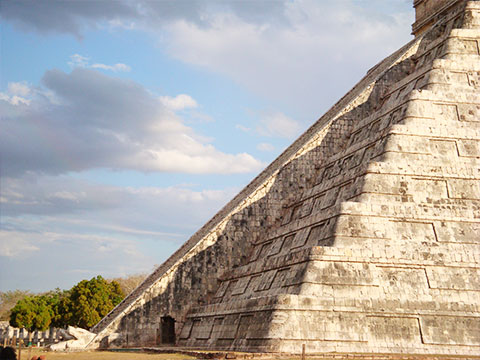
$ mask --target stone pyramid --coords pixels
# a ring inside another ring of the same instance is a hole
[[[102,346],[143,346],[173,343],[187,347],[244,351],[299,353],[304,343],[308,353],[330,352],[448,354],[480,355],[480,1],[444,0],[414,0],[417,18],[413,28],[415,39],[371,69],[363,79],[108,315],[93,328]]]

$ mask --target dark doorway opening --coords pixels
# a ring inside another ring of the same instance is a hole
[[[161,334],[160,339],[161,337],[161,343],[164,344],[175,344],[175,321],[172,317],[168,316],[165,316],[161,318],[160,330]]]

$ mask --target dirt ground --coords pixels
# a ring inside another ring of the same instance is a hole
[[[22,349],[21,358],[18,358],[18,351],[17,353],[17,360],[29,360],[34,356],[44,355],[46,360],[132,360],[195,360],[196,357],[178,353],[158,353],[154,354],[150,353],[132,352],[95,351],[87,352],[66,353],[58,352],[49,352],[33,348],[35,349]],[[307,356],[306,360],[401,360],[480,360],[480,356],[463,356],[419,355],[393,355],[379,354],[375,355],[343,354],[329,355],[331,356]],[[275,356],[270,357],[238,356],[237,359],[275,360]],[[300,360],[302,356],[290,356],[282,357],[280,356],[276,359],[289,360]],[[239,353],[235,355],[245,355]],[[235,358],[235,356],[226,358]]]
[[[35,349],[30,352],[30,350],[22,350],[21,355],[21,359],[17,360],[29,360],[34,356],[44,355],[47,360],[121,360],[134,359],[137,360],[191,360],[196,359],[187,355],[179,354],[153,354],[139,353],[117,352],[93,352],[64,353],[46,352]],[[17,357],[18,359],[18,352]]]

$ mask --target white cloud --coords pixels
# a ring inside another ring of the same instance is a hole
[[[190,96],[186,94],[181,94],[174,97],[166,96],[162,96],[161,95],[160,100],[164,106],[172,110],[173,111],[177,111],[186,109],[190,108],[194,108],[198,107],[198,105],[196,101]]]
[[[89,63],[90,59],[89,57],[86,57],[79,54],[74,54],[70,56],[70,60],[71,59],[68,63],[69,66],[74,67],[87,67]]]
[[[108,70],[115,72],[127,72],[131,71],[131,67],[127,65],[122,63],[118,63],[113,65],[107,65],[99,63],[96,63],[90,66],[90,67],[95,69],[99,69]]]
[[[7,92],[0,92],[0,100],[7,102],[12,105],[16,106],[23,105],[30,105],[31,101],[32,90],[30,86],[25,82],[10,82],[7,86]],[[3,114],[4,116],[7,114]]]
[[[275,22],[266,20],[262,22],[251,22],[233,12],[223,12],[209,13],[207,25],[181,19],[164,26],[169,36],[163,36],[161,42],[172,56],[186,63],[204,67],[211,71],[224,74],[256,94],[292,107],[310,122],[328,108],[376,63],[402,45],[411,38],[409,30],[413,12],[391,15],[374,11],[377,5],[350,0],[329,2],[325,1],[303,0],[287,2],[282,15],[289,21]]]
[[[7,231],[0,229],[0,256],[3,256],[9,258],[24,257],[28,256],[33,252],[37,252],[40,248],[33,243],[32,243],[27,234],[21,232],[17,232]]]
[[[40,173],[58,174],[95,168],[128,169],[143,171],[176,172],[202,174],[212,173],[227,174],[256,171],[264,166],[260,161],[247,153],[229,154],[220,151],[184,123],[183,119],[173,112],[172,108],[179,109],[197,106],[197,102],[185,93],[174,98],[166,97],[160,100],[140,85],[134,82],[111,77],[85,68],[76,68],[69,74],[56,70],[48,71],[42,81],[44,86],[39,92],[52,94],[57,103],[51,103],[47,97],[33,98],[28,111],[19,110],[15,113],[4,104],[5,112],[13,115],[0,118],[3,130],[0,134],[0,151],[5,155],[3,164],[4,176],[17,176],[29,171]]]
[[[73,68],[79,67],[84,68],[100,69],[104,70],[116,72],[127,72],[131,71],[131,67],[127,65],[122,63],[118,63],[113,65],[109,65],[98,63],[90,64],[90,58],[83,56],[79,54],[75,54],[70,56],[70,60],[67,64]]]
[[[30,105],[31,100],[21,97],[16,95],[8,96],[8,94],[2,93],[0,91],[0,100],[4,100],[8,102],[13,105],[19,105],[23,104],[24,105]]]
[[[270,112],[263,115],[258,126],[256,130],[260,134],[264,136],[286,138],[292,138],[296,136],[299,132],[301,128],[299,123],[290,118],[284,114],[279,112]]]
[[[14,94],[12,95],[17,95],[25,97],[31,94],[31,89],[29,85],[25,82],[9,82],[7,88],[9,93]]]
[[[253,129],[247,127],[240,124],[236,124],[235,127],[235,128],[240,130],[244,132],[249,132]]]
[[[272,144],[268,143],[260,143],[257,145],[257,149],[261,151],[270,152],[274,151],[275,149],[275,148]]]

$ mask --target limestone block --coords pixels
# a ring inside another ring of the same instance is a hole
[[[313,207],[315,198],[309,198],[303,202],[299,217],[302,218],[311,214]]]
[[[408,136],[403,136],[399,134],[390,135],[388,139],[387,145],[385,151],[406,152],[419,154],[420,153],[428,154],[431,153],[429,148],[425,146],[425,141],[422,137]]]
[[[204,319],[197,319],[193,321],[190,337],[191,337],[198,340],[204,339],[208,339],[210,338],[213,327],[213,318],[206,318]]]
[[[419,295],[428,291],[429,286],[428,285],[426,274],[424,269],[412,268],[386,267],[377,267],[380,279],[380,285],[384,290],[386,292],[390,294],[395,294],[400,299],[406,297],[413,301],[412,296],[419,294]]]
[[[223,281],[220,286],[219,286],[215,295],[215,298],[220,298],[224,296],[226,292],[229,285],[229,282],[227,281]]]
[[[336,187],[327,191],[324,197],[321,205],[321,209],[323,210],[330,207],[334,205],[336,201],[338,195],[339,189],[340,188]]]
[[[442,158],[446,158],[451,160],[456,158],[458,156],[458,152],[457,145],[455,140],[445,139],[446,140],[438,139],[430,139],[428,143],[430,149],[430,153],[436,157]]]
[[[480,180],[449,179],[447,182],[448,185],[449,195],[450,198],[463,199],[480,199]]]
[[[420,323],[423,342],[426,344],[449,345],[462,345],[469,346],[480,345],[480,317],[446,316],[420,316]]]
[[[250,296],[257,290],[260,285],[260,282],[262,277],[259,273],[259,275],[255,275],[251,276],[250,280],[245,291],[246,296]]]
[[[307,264],[306,263],[302,263],[300,264],[296,264],[291,267],[291,271],[287,272],[284,282],[284,286],[289,286],[301,284],[304,278],[304,275],[307,268]]]
[[[278,254],[281,250],[284,242],[284,238],[283,237],[279,237],[275,239],[274,239],[272,244],[267,254],[267,257],[273,256]]]
[[[456,268],[446,267],[427,267],[426,270],[429,283],[431,288],[438,289],[463,290],[475,290],[480,292],[480,269],[455,267]]]
[[[309,228],[305,228],[303,229],[302,229],[296,233],[292,243],[291,249],[299,248],[300,247],[304,246],[307,240],[310,230]]]
[[[250,281],[250,276],[245,276],[247,277],[240,278],[236,283],[233,289],[232,290],[231,295],[239,295],[244,293]]]
[[[343,341],[365,341],[366,334],[365,321],[365,317],[363,314],[339,313],[337,314],[318,311],[276,311],[273,316],[272,321],[272,327],[270,328],[267,336],[270,338],[279,338],[283,340],[296,339],[312,340]]]
[[[399,238],[403,240],[411,240],[432,242],[436,242],[436,236],[433,225],[432,223],[415,222],[403,221],[397,221],[393,222],[392,221],[393,229],[399,234]]]
[[[252,314],[243,314],[240,316],[238,328],[235,337],[237,339],[245,339],[251,337],[256,337],[257,334],[252,334],[254,333],[253,328],[255,325],[256,321],[254,321],[254,315]]]
[[[468,83],[470,86],[476,89],[478,89],[480,86],[480,72],[476,71],[477,72],[473,71],[467,73]]]
[[[452,104],[435,104],[435,110],[434,114],[441,119],[447,121],[452,121],[452,122],[460,120],[461,121],[476,121],[474,120],[468,120],[473,116],[465,116],[465,110],[468,114],[470,111],[470,109],[466,109],[463,107],[461,113],[459,110],[460,105]],[[462,78],[457,80],[458,83],[462,80],[468,83],[468,79],[466,75],[459,76]],[[461,115],[463,115],[463,120],[461,116]]]
[[[285,238],[284,238],[281,250],[282,253],[287,252],[289,252],[293,245],[294,237],[295,239],[295,234],[292,234],[285,236]]]
[[[376,273],[374,265],[366,263],[334,262],[324,262],[316,261],[311,263],[310,262],[304,275],[304,282],[335,285],[335,284],[350,285],[371,285],[375,284]]]
[[[467,28],[476,29],[480,28],[480,9],[478,8],[478,4],[474,1],[469,1],[467,5],[466,10],[464,22],[464,26]]]
[[[180,335],[179,334],[180,339],[187,339],[190,337],[193,325],[193,321],[189,319],[184,325],[182,328]]]
[[[464,39],[456,37],[452,37],[447,41],[446,50],[447,54],[455,53],[468,54],[479,55],[479,51],[478,44],[476,39]]]
[[[289,280],[291,276],[290,274],[292,270],[289,266],[288,268],[279,269],[276,273],[273,281],[272,286],[273,289],[277,289],[287,285],[287,283]]]
[[[364,314],[354,313],[347,313],[333,314],[329,313],[324,321],[325,329],[325,340],[330,341],[366,341],[367,334],[366,323],[366,319]]]
[[[444,221],[440,222],[434,222],[435,231],[437,238],[438,242],[470,243],[480,244],[480,223],[466,222],[455,222]]]
[[[311,245],[312,246],[316,246],[321,245],[328,246],[328,244],[323,240],[329,237],[330,233],[328,230],[328,223],[327,221],[323,221],[322,223],[316,224],[310,228],[309,227],[309,231],[307,239],[307,243]]]
[[[235,339],[235,336],[237,332],[238,327],[239,317],[238,315],[226,315],[223,319],[221,327],[220,335],[219,339],[227,340],[231,340]]]
[[[458,117],[460,121],[469,122],[480,122],[480,105],[478,104],[458,104]],[[455,109],[455,113],[457,109],[457,107],[456,106]],[[449,106],[453,108],[453,105]]]
[[[463,140],[463,139],[457,141],[459,155],[463,157],[465,157],[480,158],[480,140]]]
[[[213,321],[213,327],[211,335],[212,340],[213,339],[218,339],[221,335],[221,329],[223,322],[224,318],[222,317],[215,317]]]
[[[270,271],[263,273],[256,291],[264,291],[270,289],[271,286],[274,278],[276,274],[276,270],[270,270]]]
[[[365,184],[362,190],[366,193],[373,193],[384,194],[399,195],[404,197],[403,201],[424,202],[430,202],[434,199],[443,199],[448,197],[446,181],[427,177],[423,178],[422,177],[400,176],[391,177],[389,174],[369,174],[364,178],[366,179]]]
[[[420,346],[422,343],[418,320],[417,318],[403,317],[399,317],[391,316],[393,317],[368,316],[366,319],[368,323],[369,336],[368,337],[369,342],[377,344],[386,344],[390,347],[397,345],[401,346],[407,344]]]

